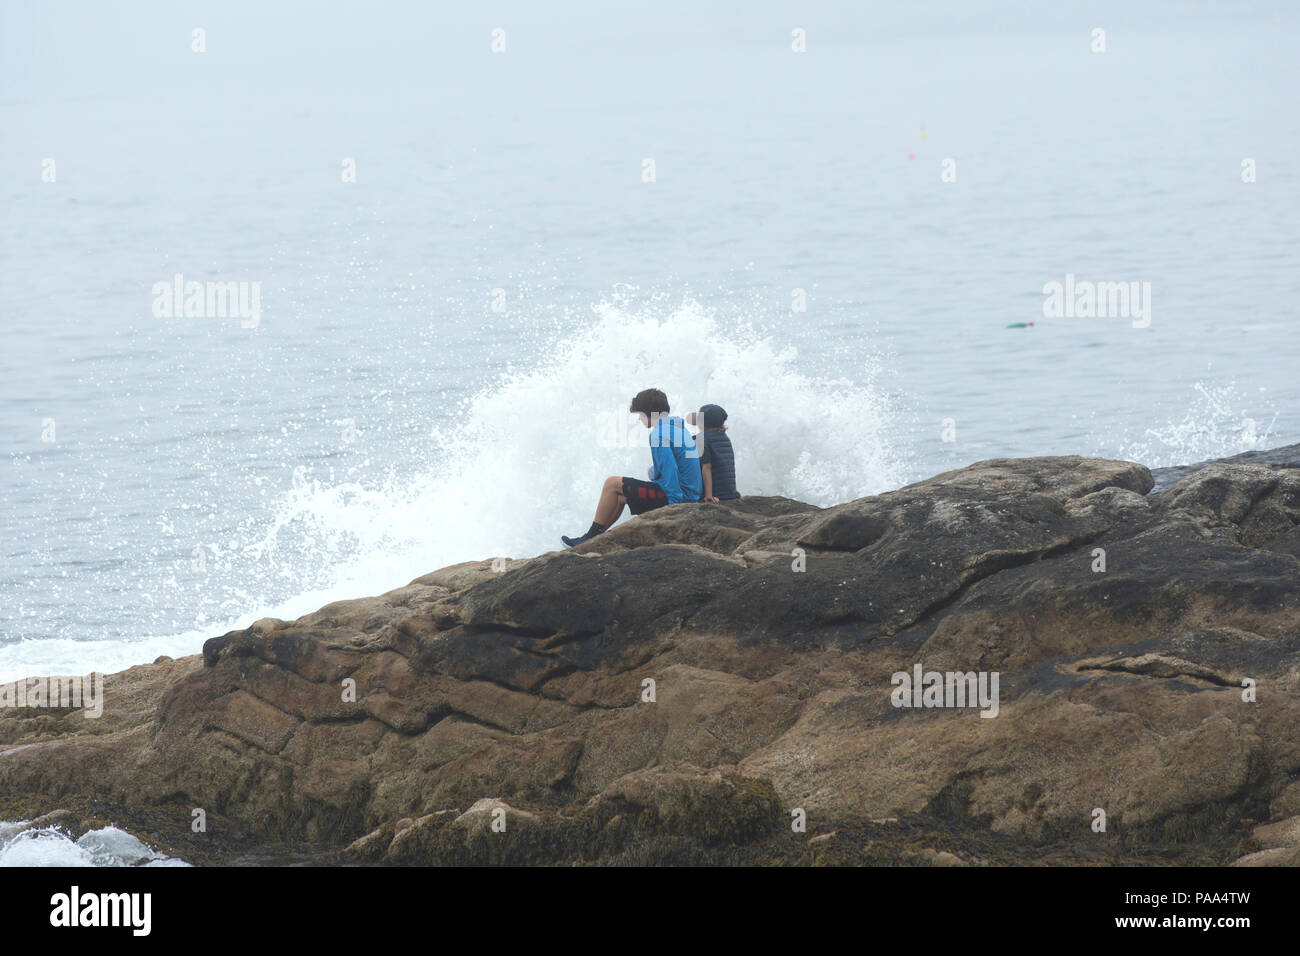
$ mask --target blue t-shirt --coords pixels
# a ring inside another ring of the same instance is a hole
[[[664,416],[651,428],[649,439],[653,464],[653,480],[661,487],[672,504],[699,500],[702,494],[702,478],[698,451],[694,439],[687,430],[682,418]]]

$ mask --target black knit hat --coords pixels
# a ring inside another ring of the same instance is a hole
[[[726,411],[721,406],[714,404],[706,404],[699,409],[699,420],[703,428],[717,428],[722,427],[728,416]]]

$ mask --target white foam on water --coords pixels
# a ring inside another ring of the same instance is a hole
[[[0,822],[0,867],[43,867],[188,866],[185,862],[153,850],[131,835],[115,827],[109,827],[88,831],[76,840],[56,827],[28,829],[23,821],[8,823]]]

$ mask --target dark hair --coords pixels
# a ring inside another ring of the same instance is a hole
[[[648,416],[652,416],[657,413],[669,413],[670,407],[666,394],[660,389],[646,389],[636,394],[632,400],[629,411],[633,413],[643,413]]]

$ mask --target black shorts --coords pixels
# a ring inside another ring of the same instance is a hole
[[[640,480],[628,477],[623,477],[622,492],[626,499],[629,509],[633,515],[639,515],[666,505],[669,503],[665,493],[659,485],[653,482]]]

